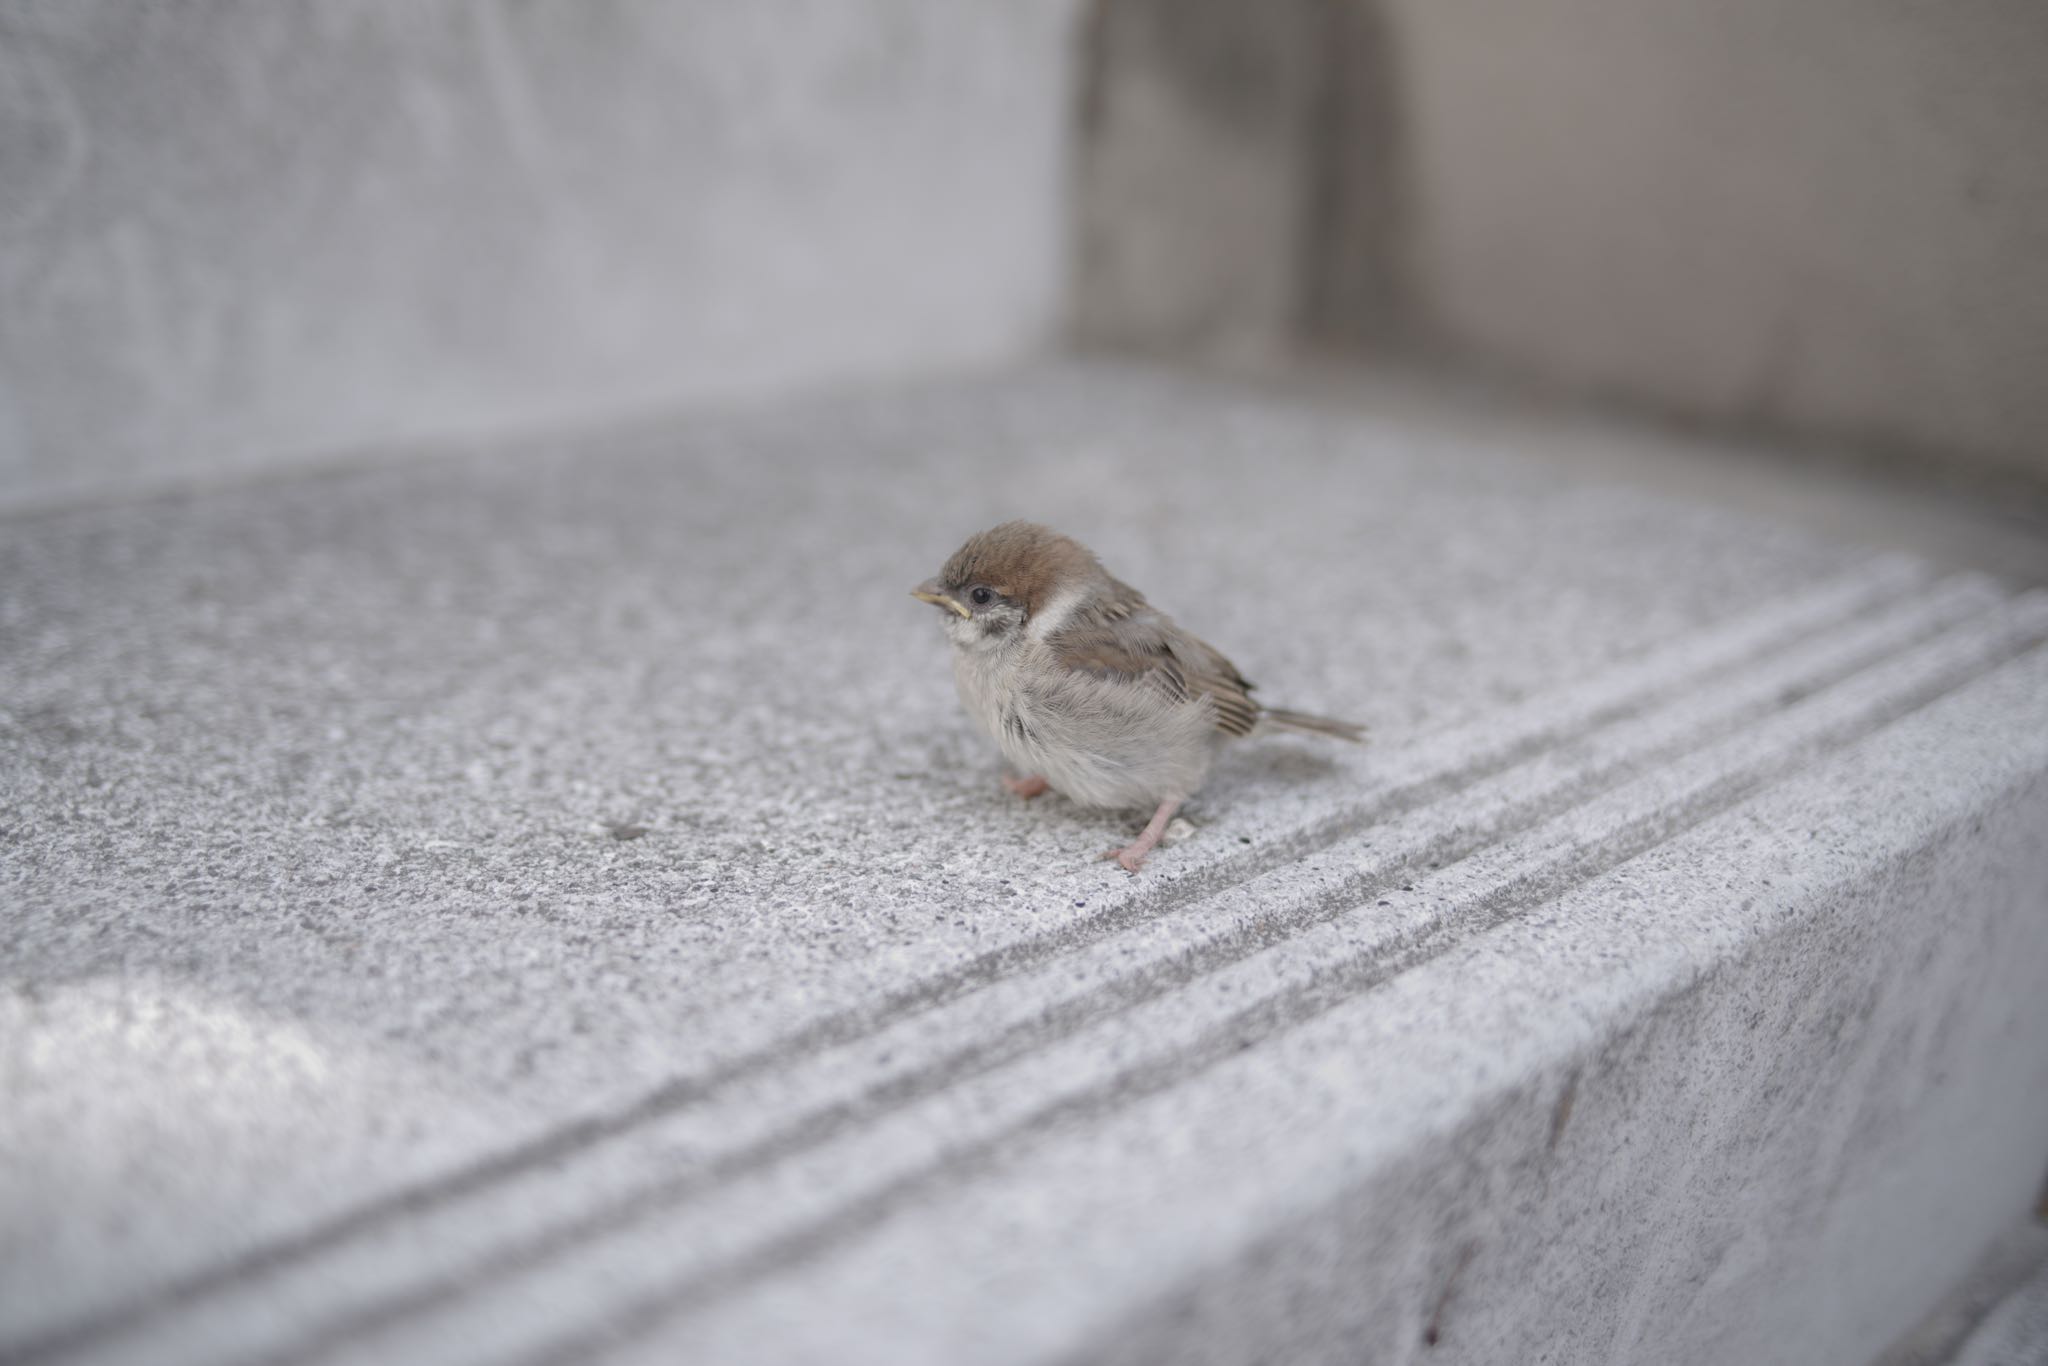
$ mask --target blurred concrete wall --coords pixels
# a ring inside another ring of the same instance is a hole
[[[1308,193],[1325,63],[1318,47],[1324,7],[1312,0],[1117,0],[1091,8],[1080,110],[1073,329],[1083,342],[1168,348],[1267,348],[1292,334],[1309,280],[1303,256],[1312,209]]]
[[[1096,0],[1089,10],[1079,119],[1072,330],[1082,343],[1229,354],[1275,352],[1308,337],[1381,340],[1406,323],[1400,253],[1406,230],[1398,57],[1379,6],[1347,0]]]
[[[1475,352],[1574,386],[1652,401],[1693,415],[1980,458],[2048,473],[2048,7],[2033,0],[1637,0],[1390,0],[1405,74],[1404,126],[1416,229],[1408,259],[1415,298],[1434,327]]]
[[[1702,418],[2048,472],[2048,13],[2036,0],[1726,0],[1515,0],[592,0],[538,5],[509,0],[0,0],[0,500],[52,496],[596,418],[703,399],[1003,361],[1068,335],[1162,348],[1277,349],[1307,338],[1430,341],[1481,364]]]
[[[1083,337],[1236,350],[1259,338],[1409,339],[1498,369],[1709,420],[2048,473],[2048,8],[2034,0],[1640,0],[1098,0],[1083,132],[1077,325]]]
[[[563,0],[325,0],[142,4],[127,0],[0,0],[0,498],[61,496],[200,471],[235,469],[820,381],[975,365],[1033,349],[1056,328],[1066,247],[1065,155],[1071,99],[1073,0]]]

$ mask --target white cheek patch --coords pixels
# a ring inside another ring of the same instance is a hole
[[[1084,591],[1078,587],[1070,587],[1057,593],[1031,617],[1027,630],[1028,638],[1035,643],[1042,643],[1062,629],[1073,616],[1084,600]]]

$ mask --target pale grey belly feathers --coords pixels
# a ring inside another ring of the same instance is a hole
[[[965,708],[996,742],[1006,759],[1024,774],[1043,775],[1053,788],[1081,805],[1116,808],[1146,806],[1195,793],[1207,771],[1218,735],[1208,699],[1178,700],[1151,683],[1101,678],[1064,669],[1018,667],[1035,644],[1025,643],[1003,650],[956,649],[955,680]]]

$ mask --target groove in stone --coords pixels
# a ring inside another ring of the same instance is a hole
[[[1477,743],[1478,761],[1429,769],[1427,751],[1420,757],[1418,778],[1353,806],[1342,819],[1327,821],[1312,839],[1325,846],[1398,810],[1403,798],[1419,798],[1442,786],[1456,793],[1559,740],[1565,726],[1590,727],[1632,713],[1749,663],[1757,651],[1789,643],[1797,650],[1810,648],[1804,634],[1850,613],[1893,600],[1924,577],[1893,564],[1864,576],[1832,583],[1613,673],[1566,698],[1564,724],[1528,725],[1529,706],[1509,724],[1494,723],[1494,744]],[[682,1107],[705,1101],[752,1073],[872,1035],[914,1011],[949,1004],[989,976],[970,967],[937,992],[928,983],[897,995],[862,1022],[825,1020],[812,1029],[698,1079],[664,1089],[617,1116],[566,1127],[540,1144],[468,1170],[429,1197],[367,1209],[287,1260],[296,1260],[370,1230],[383,1218],[421,1214],[644,1125]],[[841,1128],[1013,1059],[1033,1045],[1045,1045],[1044,1031],[1072,1031],[1148,1000],[1194,976],[1278,941],[1264,937],[1237,941],[1238,951],[1213,947],[1199,955],[1184,955],[1161,977],[1107,982],[1095,997],[1069,1002],[977,1050],[968,1050],[934,1077],[901,1077],[769,1136],[757,1150],[728,1153],[684,1181],[689,1189],[745,1173],[824,1141]],[[1227,876],[1182,879],[1155,897],[1137,899],[1099,933],[1067,950],[1101,943],[1107,933],[1175,907],[1213,899],[1302,855],[1300,846],[1230,861]],[[1978,585],[1946,585],[1910,598],[1895,612],[1910,622],[1980,604],[1989,591]],[[1484,839],[1418,849],[1409,861],[1388,865],[1382,881],[1411,871],[1433,852],[1441,860],[1468,856]],[[401,1302],[386,1301],[384,1310],[422,1309],[461,1286],[439,1285],[434,1293],[415,1285]],[[1901,629],[1888,615],[1875,624],[1850,621],[1847,629],[1881,637]],[[556,1231],[581,1237],[604,1223],[602,1216],[588,1216]],[[346,1317],[355,1328],[390,1314],[370,1311]],[[531,1257],[491,1258],[495,1269],[511,1270]],[[1041,950],[1005,967],[1030,966],[1051,956]],[[1295,924],[1312,924],[1334,912],[1319,909]],[[660,1202],[678,1193],[666,1188],[652,1197]],[[636,1192],[633,1203],[646,1202],[650,1193]],[[315,1340],[338,1340],[324,1331]],[[565,1245],[550,1236],[549,1248]]]
[[[1966,628],[1845,691],[1848,699],[1820,695],[1801,705],[1802,719],[1779,742],[1737,741],[1733,762],[1668,796],[1645,817],[1624,819],[1590,850],[1569,854],[1564,871],[1573,883],[1601,875],[1743,800],[1791,771],[1880,729],[2018,654],[2048,632],[2048,619],[2038,601],[1989,627]],[[1170,1082],[1183,1080],[1211,1062],[1372,987],[1515,913],[1513,895],[1528,892],[1541,868],[1517,858],[1507,860],[1512,880],[1466,896],[1462,913],[1363,952],[1341,943],[1332,947],[1349,953],[1335,967],[1323,960],[1311,966],[1308,979],[1228,1018],[1202,1038],[1225,1040],[1225,1047],[1199,1041],[1081,1094],[1102,1101],[1151,1093],[1156,1087],[1143,1081],[1147,1065]],[[1067,1116],[1080,1099],[1071,1098],[1048,1105],[987,1141],[1000,1144],[1038,1125]],[[696,1299],[694,1278],[662,1293],[663,1303]],[[1608,802],[1617,812],[1641,809],[1639,797]],[[702,1273],[723,1287],[731,1278],[715,1268]],[[630,1212],[635,1224],[650,1212],[644,1199]]]

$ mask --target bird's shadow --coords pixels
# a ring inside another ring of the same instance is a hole
[[[917,782],[926,802],[926,816],[942,823],[971,823],[1007,838],[1069,840],[1081,832],[1134,834],[1151,814],[1150,810],[1105,811],[1082,807],[1053,791],[1028,802],[1004,790],[999,777],[1006,770],[948,736],[946,743],[927,738],[922,747],[908,746],[892,779]],[[1218,755],[1203,786],[1185,810],[1196,826],[1222,823],[1281,794],[1328,788],[1344,780],[1350,769],[1315,743],[1278,739],[1225,747]]]
[[[1199,808],[1212,819],[1224,817],[1240,807],[1254,806],[1270,794],[1326,785],[1343,775],[1346,768],[1324,750],[1282,741],[1227,748],[1218,757],[1198,797]]]

